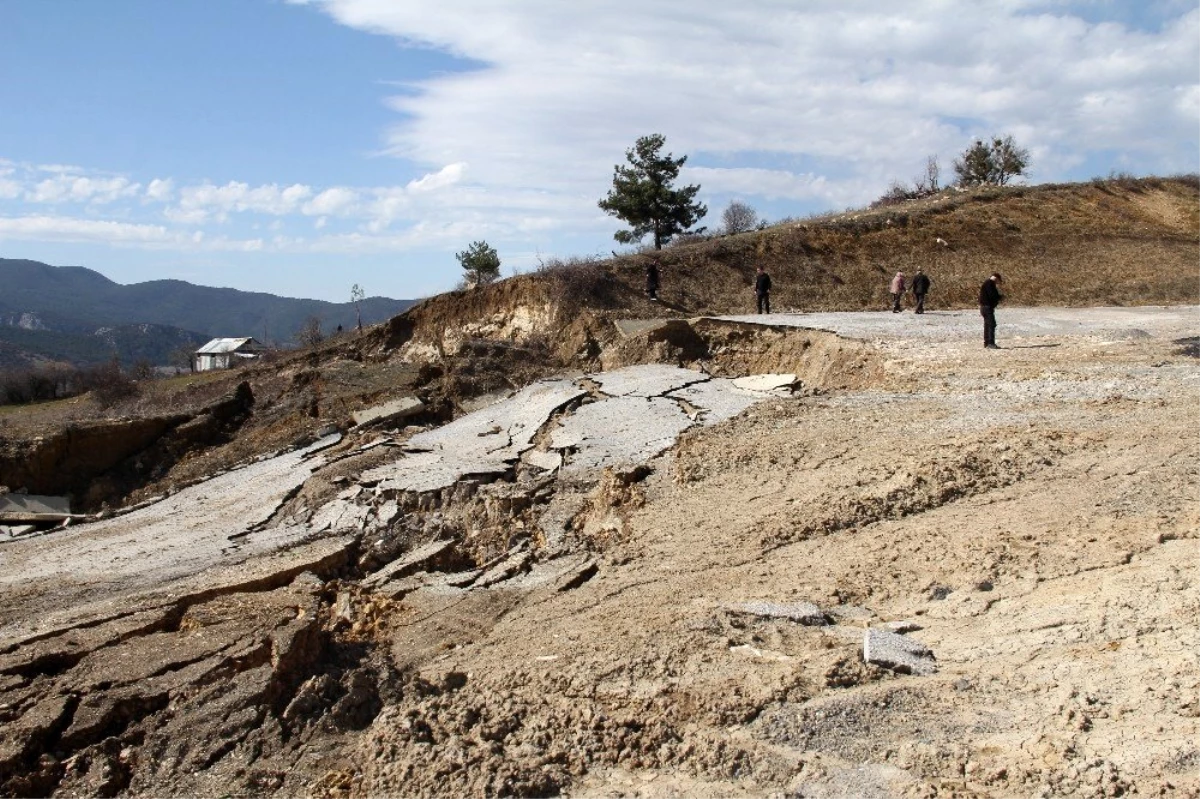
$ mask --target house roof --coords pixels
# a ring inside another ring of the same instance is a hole
[[[202,347],[196,350],[196,354],[221,354],[235,352],[245,347],[248,343],[253,342],[253,349],[262,347],[250,336],[245,338],[217,338],[210,341]]]

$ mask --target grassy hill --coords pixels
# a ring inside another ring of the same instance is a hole
[[[934,282],[927,305],[931,310],[975,307],[980,284],[993,271],[1003,272],[1008,305],[1084,306],[1193,303],[1200,301],[1200,183],[1195,177],[1122,179],[1075,184],[947,190],[936,196],[886,207],[781,222],[762,230],[727,236],[685,238],[660,252],[662,303],[649,302],[643,292],[647,251],[604,259],[584,259],[550,264],[539,271],[485,287],[432,297],[404,313],[405,326],[432,340],[442,331],[469,329],[500,338],[548,335],[563,347],[577,349],[581,341],[561,332],[581,329],[588,315],[642,317],[752,313],[755,307],[751,288],[756,267],[762,264],[773,278],[772,306],[776,312],[868,310],[890,307],[888,284],[894,272],[923,268]],[[518,323],[519,318],[557,319],[538,326]]]

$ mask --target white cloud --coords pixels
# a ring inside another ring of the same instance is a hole
[[[90,177],[78,174],[70,174],[63,172],[54,177],[38,182],[28,193],[28,201],[39,203],[82,202],[105,204],[136,195],[141,188],[140,184],[133,183],[124,177]]]
[[[433,7],[382,0],[317,0],[313,2],[345,25],[478,60],[484,67],[433,77],[388,100],[404,117],[387,134],[391,154],[423,164],[471,163],[473,181],[485,188],[535,188],[563,195],[599,196],[611,176],[611,167],[638,135],[662,131],[674,153],[692,153],[691,165],[764,154],[813,163],[810,171],[826,175],[830,197],[843,194],[837,184],[864,192],[857,200],[873,199],[890,179],[914,174],[926,155],[937,152],[947,162],[977,135],[1024,131],[1023,144],[1045,154],[1034,175],[1057,180],[1067,157],[1085,151],[1123,151],[1148,161],[1194,149],[1197,122],[1185,97],[1198,83],[1197,12],[1193,9],[1154,33],[1071,16],[1069,3],[993,0],[959,8],[938,0],[859,4],[820,0],[793,5],[763,0],[693,2],[683,17],[677,3],[660,0],[617,0],[598,5],[541,0],[501,4],[483,0],[448,0]]]
[[[319,216],[338,215],[347,212],[358,204],[359,200],[358,192],[344,187],[334,187],[322,191],[305,204],[302,210],[305,215]]]
[[[246,183],[232,181],[222,186],[207,184],[184,187],[180,190],[179,208],[185,211],[207,210],[220,218],[231,212],[251,212],[274,215],[283,215],[296,213],[305,200],[312,196],[312,189],[306,185],[296,184],[282,188],[274,183],[252,187]]]
[[[428,174],[409,182],[405,188],[409,193],[429,192],[450,186],[460,181],[466,169],[466,164],[461,162],[448,165],[437,172]]]
[[[80,242],[133,243],[158,243],[172,241],[175,236],[164,226],[121,222],[109,220],[96,220],[49,216],[25,216],[21,217],[0,217],[0,238]]]
[[[172,198],[174,190],[174,182],[170,179],[156,179],[151,180],[146,189],[146,197],[150,200],[161,202],[166,202]]]

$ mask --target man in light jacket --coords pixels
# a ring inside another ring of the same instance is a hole
[[[901,312],[901,299],[906,289],[905,276],[903,272],[897,272],[890,284],[890,290],[893,300],[893,305],[892,309],[893,313],[897,313]]]

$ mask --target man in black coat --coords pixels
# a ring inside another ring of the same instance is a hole
[[[998,288],[1003,281],[1000,273],[993,273],[981,286],[979,297],[980,310],[984,321],[984,344],[986,348],[998,349],[995,340],[996,321],[995,316],[995,308],[1004,299]]]
[[[931,285],[931,281],[921,268],[918,268],[911,284],[911,289],[916,300],[915,314],[924,314],[924,301]]]
[[[754,289],[757,301],[757,313],[763,314],[765,308],[765,313],[770,314],[770,300],[771,280],[770,276],[766,273],[764,267],[760,265],[757,270]]]
[[[647,264],[646,269],[646,289],[648,296],[651,301],[658,301],[657,292],[660,286],[659,265],[656,258],[651,258]]]

